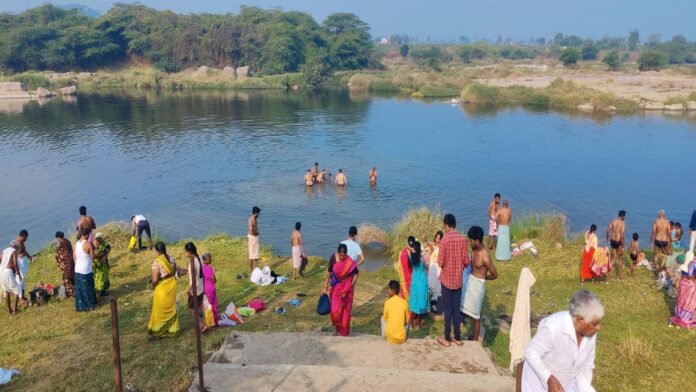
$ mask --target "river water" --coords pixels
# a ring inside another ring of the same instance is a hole
[[[302,221],[307,253],[328,256],[350,227],[365,222],[389,226],[411,207],[426,206],[455,213],[461,228],[475,223],[487,227],[486,206],[496,191],[509,200],[516,216],[529,211],[555,211],[567,214],[571,231],[577,232],[595,222],[602,231],[620,208],[627,210],[627,232],[639,231],[642,245],[647,246],[651,222],[659,209],[666,209],[669,218],[687,224],[696,203],[696,182],[691,164],[696,148],[696,117],[648,115],[591,117],[587,115],[531,111],[520,108],[491,108],[385,97],[353,96],[347,92],[199,92],[195,93],[111,92],[23,105],[0,104],[0,241],[9,242],[22,227],[30,231],[29,249],[37,249],[50,240],[56,230],[74,230],[78,206],[85,204],[98,223],[127,219],[135,213],[149,214],[155,233],[167,239],[196,238],[217,233],[246,236],[246,221],[254,204],[263,209],[259,221],[262,243],[271,244],[279,254],[289,254],[289,237],[296,221]],[[306,190],[302,181],[303,174],[315,161],[332,173],[343,167],[350,185],[343,191],[329,184]],[[374,164],[379,169],[379,184],[373,188],[368,183],[368,172]]]

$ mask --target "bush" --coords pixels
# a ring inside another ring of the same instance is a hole
[[[565,49],[564,49],[558,59],[563,63],[564,66],[574,68],[580,58],[581,54],[579,48],[570,47]]]
[[[472,83],[464,89],[461,95],[461,99],[466,102],[492,104],[496,103],[497,99],[497,88],[477,83]]]
[[[470,45],[465,45],[460,48],[459,57],[463,63],[469,63],[475,60],[481,60],[488,57],[492,54],[493,48],[486,44],[480,43]]]
[[[640,71],[648,71],[652,70],[659,71],[661,67],[665,65],[666,61],[666,56],[662,53],[652,49],[648,49],[641,52],[637,60],[638,65]]]
[[[608,66],[610,71],[615,71],[619,69],[622,63],[622,58],[618,50],[613,50],[608,53],[605,56],[601,61]]]
[[[424,47],[420,46],[410,50],[410,56],[414,59],[417,64],[427,66],[437,71],[441,71],[441,64],[451,60],[451,55],[445,50],[437,46]]]
[[[596,60],[598,55],[598,48],[592,40],[586,40],[583,44],[581,48],[581,59],[587,61]]]
[[[409,53],[409,49],[410,49],[408,45],[406,44],[405,44],[400,47],[400,55],[405,58],[406,57],[407,57]]]
[[[15,75],[11,79],[12,81],[19,82],[25,84],[27,90],[34,90],[40,87],[49,88],[51,87],[51,83],[43,74],[35,72],[26,72]]]

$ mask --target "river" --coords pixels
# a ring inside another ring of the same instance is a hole
[[[487,228],[486,206],[496,191],[509,200],[516,216],[531,211],[565,212],[572,232],[579,232],[595,222],[601,233],[620,208],[627,211],[627,233],[640,232],[642,246],[647,246],[651,223],[659,209],[666,209],[668,217],[687,226],[692,210],[696,208],[694,171],[688,167],[696,149],[696,118],[685,115],[592,116],[580,114],[530,111],[523,108],[485,108],[391,97],[355,96],[347,92],[193,92],[170,93],[113,91],[11,107],[3,112],[0,103],[0,242],[9,242],[22,227],[30,231],[29,249],[35,251],[51,239],[56,230],[73,231],[79,205],[86,205],[98,223],[126,219],[137,213],[149,215],[155,234],[167,239],[196,238],[217,233],[246,236],[246,222],[253,206],[261,207],[260,227],[262,243],[271,244],[278,254],[289,254],[289,238],[295,222],[302,221],[307,253],[328,256],[351,226],[367,222],[385,226],[395,223],[410,207],[426,206],[455,213],[461,228],[477,223]],[[343,191],[330,184],[304,189],[302,175],[315,161],[332,173],[344,169],[350,185]],[[369,187],[368,172],[374,164],[379,170],[378,186]]]

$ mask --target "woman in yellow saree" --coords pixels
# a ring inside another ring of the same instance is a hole
[[[177,336],[179,329],[179,322],[176,303],[177,287],[175,274],[176,268],[173,257],[169,256],[166,252],[166,248],[163,242],[158,242],[155,246],[158,255],[152,266],[152,282],[154,289],[153,303],[151,315],[148,325],[148,332],[151,338],[155,338],[173,336]]]

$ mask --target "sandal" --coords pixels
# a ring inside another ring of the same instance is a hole
[[[453,338],[453,342],[456,344],[454,345],[461,346],[463,345],[462,341],[454,339]]]
[[[436,342],[445,347],[450,347],[451,345],[452,344],[448,341],[447,341],[441,337],[437,337]]]

